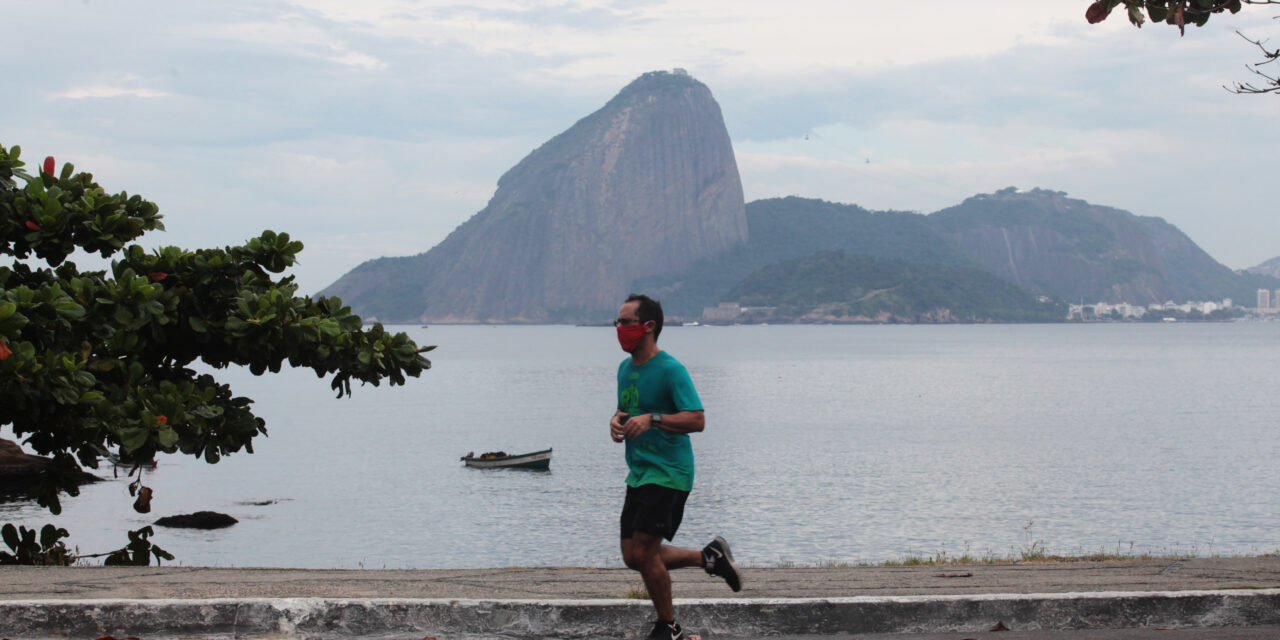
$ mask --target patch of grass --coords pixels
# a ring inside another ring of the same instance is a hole
[[[833,560],[804,563],[783,559],[771,564],[752,564],[747,567],[760,569],[777,568],[782,569],[815,568],[833,569],[859,567],[897,567],[963,565],[997,565],[1041,563],[1045,564],[1091,562],[1134,562],[1152,560],[1175,560],[1197,558],[1251,557],[1280,557],[1280,551],[1276,552],[1229,556],[1182,551],[1154,552],[1150,551],[1136,552],[1101,550],[1089,552],[1082,549],[1075,553],[1060,554],[1047,552],[1043,545],[1013,549],[1007,554],[999,554],[989,550],[979,556],[967,552],[953,556],[942,550],[934,554],[910,554],[896,559],[881,561],[852,562]]]
[[[911,554],[899,559],[876,563],[867,563],[859,566],[873,566],[896,567],[950,565],[985,564],[996,564],[1005,560],[989,550],[981,556],[974,556],[968,547],[958,556],[949,555],[944,548],[932,555],[925,555]]]
[[[838,568],[848,568],[853,565],[845,561],[834,559],[826,559],[814,565],[819,568],[831,569]]]
[[[1019,547],[1012,547],[1005,553],[998,553],[990,549],[980,554],[974,554],[966,543],[963,553],[952,555],[943,548],[933,554],[909,554],[893,560],[851,563],[845,560],[829,559],[806,563],[783,558],[773,563],[745,565],[754,568],[778,568],[782,569],[813,568],[834,569],[856,567],[899,567],[957,565],[989,565],[1031,563],[1132,562],[1152,560],[1175,560],[1196,558],[1251,557],[1280,557],[1280,548],[1265,552],[1259,550],[1234,556],[1223,556],[1212,552],[1212,543],[1206,549],[1197,544],[1184,548],[1138,551],[1134,541],[1118,541],[1113,549],[1086,550],[1083,546],[1066,553],[1051,553],[1044,540],[1034,534],[1035,521],[1028,521],[1023,527],[1024,543]]]
[[[785,558],[782,558],[772,563],[762,565],[754,563],[739,565],[748,568],[776,568],[785,569],[808,568],[822,568],[827,569],[844,568],[848,568],[856,565],[845,560],[830,558],[811,563],[800,563]]]
[[[649,600],[650,596],[645,586],[643,584],[630,587],[623,596],[626,599],[632,599]]]

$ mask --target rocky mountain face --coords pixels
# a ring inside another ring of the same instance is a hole
[[[1280,257],[1276,257],[1246,270],[1250,273],[1275,278],[1280,278]]]
[[[1038,189],[1022,192],[1011,187],[997,192],[970,197],[961,204],[929,215],[934,228],[946,235],[982,267],[1023,288],[1065,301],[1149,303],[1194,300],[1245,299],[1252,286],[1229,268],[1217,262],[1177,228],[1160,218],[1137,216],[1129,212],[1072,199],[1062,193]]]
[[[576,321],[609,318],[638,278],[671,275],[747,241],[748,230],[742,188],[731,144],[717,103],[706,86],[678,70],[643,74],[602,107],[538,148],[500,178],[496,192],[488,205],[428,252],[413,257],[376,259],[362,264],[320,293],[340,296],[362,316],[388,322],[541,322]]]

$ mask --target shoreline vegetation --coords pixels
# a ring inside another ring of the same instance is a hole
[[[897,559],[874,562],[849,562],[833,559],[810,563],[798,563],[782,558],[775,564],[758,566],[757,568],[822,568],[891,567],[971,565],[1049,564],[1062,564],[1088,562],[1131,562],[1166,559],[1171,560],[1183,560],[1199,558],[1255,558],[1280,556],[1280,547],[1268,552],[1233,554],[1203,553],[1198,543],[1185,550],[1175,549],[1137,551],[1135,541],[1118,542],[1114,549],[1099,548],[1091,552],[1080,546],[1072,553],[1050,553],[1044,540],[1035,536],[1033,532],[1036,522],[1032,520],[1023,525],[1024,544],[1018,548],[1011,548],[1008,553],[1000,554],[989,548],[976,556],[967,544],[960,555],[951,555],[944,547],[933,554],[909,553]]]
[[[1280,549],[1269,552],[1234,554],[1203,554],[1193,549],[1189,552],[1158,552],[1108,551],[1084,552],[1077,554],[1047,553],[1043,548],[1018,550],[1005,555],[988,551],[980,555],[973,555],[967,551],[959,555],[950,555],[944,549],[932,554],[908,554],[895,560],[854,562],[832,559],[815,562],[795,562],[784,558],[770,564],[746,564],[751,569],[832,569],[881,567],[886,568],[924,566],[978,566],[1032,564],[1068,564],[1094,562],[1136,562],[1154,560],[1172,560],[1244,558],[1263,558],[1280,556]]]

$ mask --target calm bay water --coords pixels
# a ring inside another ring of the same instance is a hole
[[[1050,552],[1267,553],[1280,550],[1280,433],[1280,397],[1275,385],[1280,356],[1280,323],[919,326],[760,326],[667,328],[660,343],[689,367],[707,410],[707,431],[692,436],[699,469],[677,544],[700,547],[713,534],[725,535],[744,564],[882,561],[938,553],[1015,555],[1035,543]],[[271,434],[255,443],[255,455],[235,455],[215,465],[170,455],[145,480],[155,491],[152,514],[134,514],[124,478],[87,486],[54,518],[30,501],[0,503],[0,522],[65,525],[82,553],[122,547],[125,533],[166,515],[204,510],[228,512],[241,523],[213,533],[158,528],[154,540],[186,565],[339,568],[451,568],[542,565],[621,566],[615,537],[626,463],[607,433],[617,363],[623,358],[610,329],[551,326],[401,326],[423,344],[436,344],[433,369],[406,387],[356,388],[354,398],[334,399],[326,381],[300,370],[256,379],[245,371],[216,372],[240,394],[252,397]],[[555,447],[550,473],[464,469],[457,458],[469,451],[524,451]]]

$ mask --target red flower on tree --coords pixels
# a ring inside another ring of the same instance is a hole
[[[55,160],[53,156],[49,156],[44,159],[43,167],[44,173],[53,176],[55,169]]]

